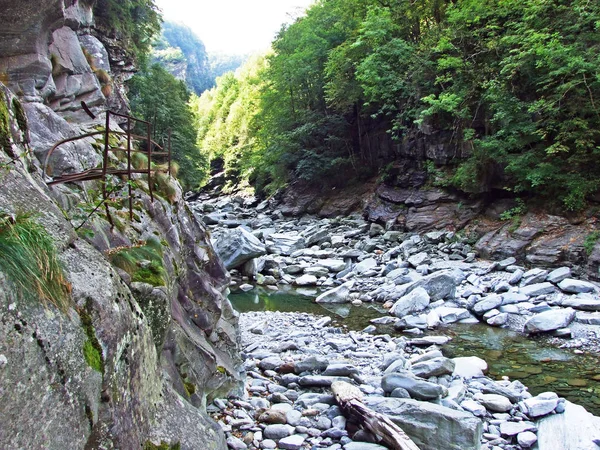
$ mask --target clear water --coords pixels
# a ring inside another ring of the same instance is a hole
[[[553,391],[573,402],[583,406],[595,415],[600,415],[600,358],[588,355],[578,355],[569,351],[546,345],[538,339],[529,338],[520,333],[481,324],[468,325],[454,324],[446,328],[437,330],[433,334],[451,336],[452,340],[444,346],[444,352],[448,357],[469,356],[478,356],[487,361],[489,368],[488,373],[490,377],[498,379],[503,376],[521,380],[534,395],[547,391]],[[314,302],[316,291],[271,291],[256,289],[249,292],[235,292],[228,296],[238,312],[260,311],[304,312],[332,317],[334,324],[354,330],[360,330],[369,325],[369,320],[386,314],[379,304],[356,307],[346,304],[325,307]],[[379,331],[393,335],[402,335],[391,327],[378,327]]]

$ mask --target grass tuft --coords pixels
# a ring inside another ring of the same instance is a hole
[[[155,238],[151,238],[146,241],[135,246],[127,247],[120,247],[112,249],[108,252],[109,259],[113,265],[120,268],[128,273],[134,282],[143,282],[148,283],[154,286],[162,286],[166,285],[165,276],[166,275],[163,264],[163,255],[162,246],[159,240]]]
[[[52,239],[40,224],[33,221],[29,216],[23,215],[14,216],[0,215],[0,270],[5,273],[20,295],[28,299],[38,299],[45,303],[47,300],[65,313],[71,304],[71,285],[65,278],[62,266],[59,261]]]

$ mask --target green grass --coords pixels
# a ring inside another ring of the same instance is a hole
[[[52,239],[41,225],[25,215],[10,216],[5,214],[0,216],[0,270],[4,272],[21,297],[51,303],[63,311],[67,310],[71,304],[70,292],[72,287],[65,277],[63,269],[58,259],[56,250]]]
[[[154,286],[163,286],[166,284],[165,279],[165,272],[163,264],[163,254],[161,242],[155,238],[150,238],[144,243],[129,247],[122,247],[109,251],[108,255],[111,263],[125,271],[132,277],[132,281],[149,283]]]
[[[83,349],[83,353],[86,361],[89,366],[93,369],[103,374],[103,363],[102,358],[100,353],[88,339],[84,344]]]
[[[586,236],[583,245],[585,251],[588,256],[592,253],[596,244],[600,238],[600,231],[596,230],[594,230]]]
[[[103,374],[105,369],[104,365],[104,361],[102,353],[102,348],[97,338],[91,317],[85,309],[81,309],[79,312],[82,326],[87,337],[83,347],[83,355],[88,365],[93,369]]]

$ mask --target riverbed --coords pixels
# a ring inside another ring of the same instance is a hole
[[[600,415],[600,385],[599,358],[588,354],[578,354],[571,350],[552,347],[542,340],[529,337],[517,332],[502,328],[490,327],[484,324],[454,324],[435,330],[436,335],[443,334],[453,339],[443,347],[444,353],[447,357],[470,356],[477,356],[487,361],[489,367],[487,375],[498,380],[504,376],[522,381],[533,395],[552,390],[574,403],[580,404],[595,415]],[[230,294],[229,298],[238,312],[261,311],[304,312],[321,316],[330,316],[335,324],[353,330],[362,330],[371,324],[369,320],[387,315],[386,311],[378,304],[364,304],[357,307],[350,304],[336,305],[322,305],[314,302],[316,290],[288,290],[272,291],[260,288],[256,288],[248,292],[237,291]],[[400,336],[403,334],[390,326],[378,326],[377,333]]]

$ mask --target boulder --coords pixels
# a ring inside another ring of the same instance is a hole
[[[474,399],[484,406],[488,410],[492,412],[497,412],[501,413],[510,411],[512,408],[512,404],[510,400],[506,397],[501,395],[495,394],[483,394],[479,393],[474,396]]]
[[[485,297],[480,301],[476,303],[473,307],[473,312],[476,314],[481,315],[488,311],[489,311],[501,305],[503,301],[502,297],[498,295],[490,295]]]
[[[545,392],[547,393],[542,393],[536,396],[522,401],[521,404],[523,410],[531,419],[544,416],[553,412],[558,404],[559,398],[557,394],[552,392]]]
[[[324,259],[319,261],[319,265],[326,268],[331,272],[336,272],[334,273],[340,272],[346,268],[346,264],[343,260],[331,259]]]
[[[542,283],[538,283],[523,287],[520,288],[519,292],[530,297],[533,297],[546,294],[549,294],[555,291],[555,288],[553,284],[548,282],[544,282]]]
[[[358,274],[360,274],[364,273],[369,270],[377,267],[377,261],[373,258],[368,258],[355,265],[353,270]]]
[[[453,373],[455,366],[454,361],[448,358],[442,357],[438,357],[413,364],[411,370],[417,377],[428,378],[432,376],[439,376]]]
[[[567,278],[561,281],[558,286],[563,292],[568,293],[576,294],[581,293],[590,293],[596,291],[597,287],[593,283]]]
[[[581,294],[577,296],[571,296],[562,300],[561,305],[565,307],[570,307],[578,310],[589,311],[600,311],[600,299],[593,296],[584,294]]]
[[[403,373],[398,372],[394,372],[385,375],[382,379],[382,388],[386,393],[390,393],[397,388],[402,388],[407,390],[412,397],[421,400],[430,400],[438,398],[444,393],[444,388],[440,385],[417,378],[407,372]]]
[[[252,259],[265,254],[266,250],[263,244],[242,226],[232,230],[228,230],[218,237],[214,244],[216,253],[218,254],[227,269],[232,269],[240,266]]]
[[[390,310],[390,313],[397,317],[402,317],[426,309],[430,302],[430,296],[424,288],[418,287],[397,301]]]
[[[557,284],[558,283],[567,278],[571,278],[571,269],[568,267],[562,267],[554,270],[549,273],[547,277],[546,281]]]
[[[312,286],[316,285],[318,280],[316,276],[308,274],[306,274],[295,279],[294,282],[297,286]]]
[[[399,298],[409,293],[413,290],[421,287],[429,294],[431,301],[435,301],[448,298],[451,299],[455,297],[456,286],[461,282],[457,280],[458,274],[453,271],[447,270],[449,271],[440,271],[424,277],[418,280],[396,288],[395,297]]]
[[[552,309],[535,315],[526,321],[524,325],[524,331],[531,334],[536,333],[551,331],[567,327],[572,322],[575,317],[576,312],[572,308],[561,309]]]
[[[538,450],[597,450],[598,446],[594,441],[600,439],[600,418],[593,415],[580,406],[567,401],[565,404],[565,409],[564,413],[550,415],[543,418],[537,422],[538,430],[537,435],[538,439],[537,446]]]
[[[288,256],[298,250],[305,248],[305,239],[295,233],[271,233],[267,240],[267,245],[270,253],[273,253]]]
[[[367,406],[380,413],[389,416],[391,420],[401,427],[414,442],[420,450],[480,450],[481,444],[482,430],[483,426],[481,421],[469,413],[455,410],[435,404],[408,399],[375,397],[368,397],[365,402]]]
[[[488,367],[486,361],[478,357],[473,356],[471,357],[461,357],[453,358],[455,365],[453,376],[459,376],[468,379],[477,377],[481,377]]]
[[[318,296],[315,301],[317,303],[346,303],[350,301],[349,295],[354,283],[353,279],[337,287],[327,291]]]

